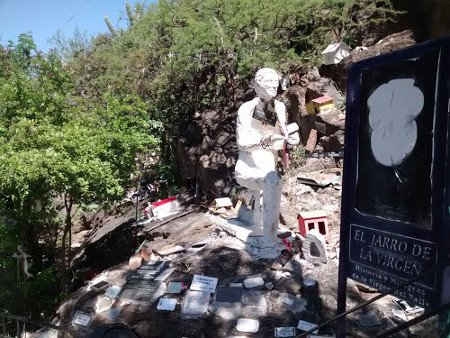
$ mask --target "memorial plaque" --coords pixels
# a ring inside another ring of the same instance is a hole
[[[194,275],[194,277],[190,288],[191,290],[200,291],[206,291],[211,293],[215,292],[218,281],[218,279],[217,278],[198,275]]]
[[[295,327],[278,327],[274,329],[274,336],[277,337],[295,337],[296,333],[296,331]]]
[[[351,278],[384,292],[389,291],[411,279],[415,278],[428,271],[430,267],[437,264],[436,247],[434,243],[374,229],[367,227],[351,224],[350,228],[349,249],[349,260],[352,264],[348,273]],[[398,297],[425,307],[431,307],[429,300],[432,296],[432,290],[436,288],[436,274],[429,274],[419,281],[410,285],[406,289],[395,292]]]
[[[174,311],[178,302],[177,303],[177,299],[164,297],[160,299],[157,306],[158,311],[159,310],[170,311]]]
[[[76,311],[75,316],[74,314],[73,324],[78,325],[85,327],[87,327],[89,324],[91,320],[91,316],[88,314],[80,311]]]
[[[137,270],[128,278],[131,280],[137,280],[135,279],[142,280],[154,280],[160,273],[159,271],[155,270],[149,270],[147,271],[143,270]]]
[[[345,148],[341,218],[338,313],[345,312],[346,294],[346,277],[351,278],[386,293],[395,289],[394,294],[401,299],[429,310],[450,301],[450,297],[445,297],[445,286],[449,281],[443,269],[450,258],[449,238],[450,234],[450,167],[449,129],[450,98],[448,87],[450,80],[450,38],[443,38],[388,54],[354,63],[348,72]],[[344,336],[343,323],[339,320],[337,336]]]
[[[217,289],[217,294],[216,292],[215,300],[219,302],[238,302],[242,301],[243,289],[238,287],[233,287],[219,286]]]
[[[122,290],[119,295],[120,298],[129,299],[139,301],[152,301],[156,299],[156,295],[160,290],[161,286],[161,282],[154,280],[155,276],[148,273],[155,271],[158,275],[160,273],[155,270],[143,270],[143,271],[139,269],[133,273],[124,285],[123,284]]]
[[[148,284],[143,287],[137,288],[134,286],[130,286],[126,284],[120,294],[120,298],[133,300],[140,301],[146,301],[151,302],[156,299],[155,295],[159,289],[161,285],[160,283],[154,283]]]

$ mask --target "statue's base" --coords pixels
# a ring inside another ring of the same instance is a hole
[[[234,236],[246,244],[246,249],[251,255],[257,259],[274,259],[279,257],[281,250],[286,248],[278,237],[273,240],[269,240],[263,236],[263,228],[260,226],[249,226],[237,219],[231,219],[227,220],[220,218],[218,225],[226,232]]]
[[[249,239],[254,236],[263,236],[263,228],[260,226],[250,226],[245,223],[240,221],[237,219],[227,219],[218,218],[219,222],[217,222],[220,227],[226,232],[234,236],[243,242],[247,243]]]
[[[250,237],[246,244],[246,249],[251,255],[257,259],[274,259],[279,257],[281,252],[285,247],[281,240],[277,238],[275,241],[268,241],[265,237],[261,236],[255,237]]]

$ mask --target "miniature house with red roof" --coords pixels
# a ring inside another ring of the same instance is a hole
[[[325,95],[320,97],[311,100],[311,101],[306,104],[306,109],[308,114],[318,114],[318,113],[330,110],[334,108],[334,105],[333,98],[329,96]]]
[[[152,211],[154,216],[160,218],[166,217],[178,211],[180,205],[176,197],[173,196],[153,203],[151,203],[152,207]]]
[[[315,229],[321,233],[325,237],[327,237],[329,233],[328,226],[327,212],[320,210],[318,211],[303,212],[298,215],[299,231],[304,238],[308,232]]]

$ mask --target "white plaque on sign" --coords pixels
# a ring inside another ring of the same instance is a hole
[[[194,277],[190,288],[191,290],[200,291],[204,291],[208,292],[213,293],[215,292],[218,281],[218,278],[209,277],[198,275],[194,275]]]
[[[73,325],[74,324],[86,327],[89,325],[91,318],[92,317],[88,314],[84,313],[80,311],[76,311],[73,321]]]
[[[300,330],[304,331],[308,331],[317,326],[317,324],[312,323],[301,320],[300,319],[297,328]],[[315,334],[319,333],[318,332],[318,330],[312,332]]]

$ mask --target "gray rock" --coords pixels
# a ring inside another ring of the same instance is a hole
[[[369,327],[380,326],[381,324],[380,320],[377,315],[373,314],[375,313],[370,313],[368,314],[363,314],[359,315],[358,320],[360,326],[365,327]]]
[[[333,134],[339,130],[344,130],[345,128],[345,119],[342,114],[340,110],[336,109],[333,109],[333,110],[322,112],[316,115],[316,121],[317,121],[324,124],[325,126],[326,131],[325,135],[329,135]]]
[[[324,237],[316,230],[314,229],[308,232],[302,245],[302,250],[305,260],[314,264],[319,263],[327,263],[328,260],[327,257],[326,243]]]
[[[299,293],[302,287],[302,284],[294,279],[292,278],[288,278],[281,287],[283,289],[287,292],[295,295]]]
[[[335,132],[335,133],[328,136],[324,136],[319,139],[319,143],[323,148],[325,152],[338,152],[343,150],[344,144],[344,132],[343,130],[339,130]]]
[[[318,284],[318,295],[322,307],[324,318],[329,319],[335,316],[335,312],[337,308],[338,280],[338,265],[336,260],[334,260],[327,263],[317,266],[308,274],[308,277],[316,280]],[[364,301],[358,289],[352,280],[347,279],[347,310],[359,304]]]
[[[283,271],[287,271],[292,273],[294,275],[301,274],[302,272],[302,264],[300,263],[298,255],[296,255],[296,256],[287,262],[283,267]]]

